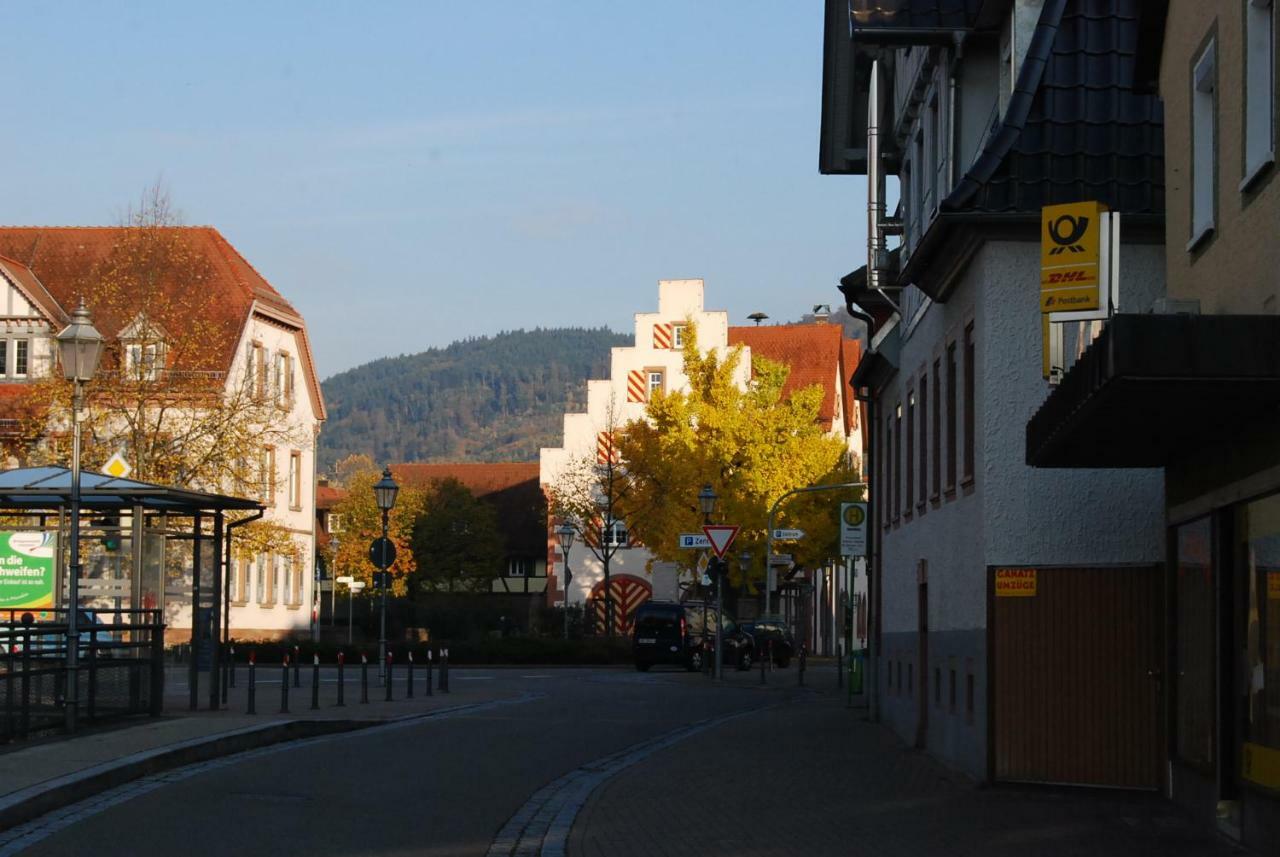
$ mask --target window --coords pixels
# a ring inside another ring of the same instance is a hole
[[[262,453],[259,473],[260,483],[260,494],[263,501],[268,504],[274,503],[276,484],[276,460],[274,447],[265,447]]]
[[[1274,97],[1275,53],[1273,21],[1274,0],[1245,0],[1245,141],[1244,175],[1240,189],[1246,188],[1275,157],[1275,139],[1274,135],[1275,107]]]
[[[684,344],[684,334],[687,326],[683,324],[673,324],[672,333],[673,348],[682,348]]]
[[[942,127],[940,121],[939,95],[936,93],[929,99],[926,128],[928,141],[928,163],[930,167],[929,208],[930,214],[936,213],[940,198],[945,192],[945,178],[942,173],[943,167],[943,148],[941,144]]]
[[[327,528],[330,533],[338,533],[343,531],[343,515],[338,513],[329,513],[327,520],[328,524]]]
[[[267,378],[266,351],[262,343],[255,342],[250,345],[249,365],[248,369],[252,386],[253,395],[260,399],[265,398],[267,394]]]
[[[932,393],[933,397],[931,430],[933,455],[931,481],[932,486],[931,497],[936,500],[940,493],[942,467],[941,420],[940,394],[941,380],[941,360],[934,360],[932,370]]]
[[[602,527],[602,541],[605,546],[626,547],[628,544],[628,531],[626,525],[623,521],[616,520]]]
[[[925,146],[923,129],[918,129],[914,139],[914,163],[915,167],[912,178],[914,182],[913,197],[916,201],[918,222],[917,229],[922,232],[927,226],[929,201],[926,197],[927,178],[931,170],[924,157]]]
[[[952,341],[946,347],[946,444],[947,450],[946,473],[946,491],[950,493],[954,492],[956,483],[957,457],[957,413],[956,390],[957,381],[956,344]]]
[[[661,392],[665,390],[665,370],[660,368],[646,370],[647,382],[647,391],[650,396],[655,392]]]
[[[300,510],[302,501],[301,496],[301,452],[291,450],[289,462],[288,483],[288,493],[289,507],[294,510]]]
[[[1245,634],[1245,672],[1243,677],[1246,691],[1245,725],[1246,737],[1250,743],[1280,749],[1280,493],[1239,507],[1237,530],[1241,539],[1240,550],[1247,593],[1247,610]]]
[[[269,581],[268,592],[270,603],[275,604],[282,594],[280,582],[281,558],[271,554],[269,561],[270,580]]]
[[[26,377],[28,374],[29,352],[29,340],[23,339],[17,339],[12,341],[14,346],[13,367],[12,373],[14,377]]]
[[[8,351],[9,341],[4,339],[0,339],[0,377],[7,375],[9,362],[8,357]]]
[[[928,485],[928,430],[929,400],[929,379],[927,373],[920,377],[919,420],[919,433],[918,490],[917,505],[920,509],[924,509]]]
[[[255,594],[257,603],[266,605],[268,603],[266,591],[266,563],[267,559],[266,555],[261,553],[256,555],[256,590]]]
[[[965,328],[964,335],[965,362],[964,367],[964,450],[963,473],[965,481],[971,481],[974,476],[976,439],[975,391],[976,373],[975,361],[976,351],[974,340],[974,323],[970,322]]]
[[[158,377],[163,363],[160,346],[155,343],[146,344],[140,343],[128,344],[126,351],[126,374],[130,379],[138,381],[155,381]]]
[[[287,408],[292,407],[294,391],[294,372],[292,356],[285,352],[277,352],[275,360],[274,381],[274,389],[277,403],[282,407]]]
[[[1176,618],[1174,649],[1175,744],[1178,759],[1204,770],[1211,770],[1215,760],[1216,669],[1214,664],[1215,640],[1216,590],[1212,557],[1212,525],[1209,517],[1177,527],[1175,537],[1175,559],[1174,610]]]
[[[1192,123],[1192,157],[1191,234],[1187,249],[1191,250],[1213,230],[1215,221],[1214,211],[1215,207],[1214,192],[1217,162],[1216,141],[1216,75],[1215,42],[1211,39],[1193,64],[1191,101]]]
[[[896,415],[894,420],[892,461],[893,475],[892,481],[893,503],[893,513],[894,523],[898,522],[901,512],[901,461],[902,439],[902,407],[900,402],[896,407]]]
[[[905,465],[906,473],[905,496],[905,514],[909,517],[914,514],[915,458],[915,423],[916,399],[914,391],[909,391],[907,402]]]
[[[508,561],[507,571],[506,576],[519,578],[535,576],[535,568],[534,559],[529,557],[511,557]]]
[[[284,590],[282,594],[284,602],[288,605],[297,605],[300,601],[300,588],[295,580],[294,570],[295,564],[292,557],[285,556],[280,558],[280,563],[283,575]]]

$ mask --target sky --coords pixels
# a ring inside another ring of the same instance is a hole
[[[633,313],[656,310],[658,279],[704,277],[708,309],[726,309],[736,325],[758,310],[777,321],[796,320],[818,303],[841,304],[835,281],[865,260],[863,181],[818,174],[823,4],[818,0],[674,0],[639,3],[557,0],[522,3],[420,0],[412,3],[19,3],[6,10],[7,131],[0,145],[7,165],[0,222],[28,225],[114,224],[147,187],[161,181],[187,223],[215,225],[305,317],[321,377],[388,355],[413,353],[463,338],[522,328],[602,325],[630,333]]]

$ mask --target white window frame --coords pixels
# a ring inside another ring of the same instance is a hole
[[[665,391],[665,383],[666,373],[665,369],[659,368],[650,368],[645,370],[647,395],[651,396],[655,391]],[[657,382],[655,384],[655,377]]]
[[[629,543],[629,534],[628,529],[624,521],[615,519],[611,522],[602,528],[602,542],[603,546],[613,546],[626,548]]]
[[[343,515],[340,513],[334,513],[330,512],[327,518],[327,529],[329,533],[338,533],[342,532],[342,527]]]
[[[157,343],[146,343],[134,341],[126,343],[125,353],[126,359],[125,371],[128,378],[132,380],[147,381],[157,380],[163,363],[163,354],[161,346]]]
[[[11,356],[10,365],[11,369],[10,376],[16,378],[28,378],[30,373],[31,353],[31,342],[29,338],[19,337],[11,340],[13,352]],[[19,351],[24,351],[23,360],[23,371],[19,371]]]
[[[289,508],[293,510],[300,510],[302,501],[301,494],[302,490],[301,477],[301,452],[297,450],[290,451],[288,479],[288,500]]]
[[[1244,34],[1245,50],[1244,173],[1238,190],[1245,191],[1259,175],[1275,161],[1275,61],[1274,0],[1246,0],[1244,12],[1245,21]]]
[[[514,557],[509,557],[506,572],[507,578],[531,578],[536,576],[536,563],[534,559],[530,557]]]
[[[256,600],[258,604],[263,605],[267,604],[266,595],[266,554],[259,553],[255,557],[254,567],[256,571],[255,590]]]
[[[1192,139],[1191,152],[1191,173],[1190,236],[1186,248],[1190,252],[1214,231],[1216,216],[1216,178],[1218,161],[1216,117],[1217,109],[1216,37],[1212,37],[1207,43],[1192,65],[1191,96]]]
[[[684,336],[686,324],[672,324],[672,346],[673,350],[682,348],[684,344]]]

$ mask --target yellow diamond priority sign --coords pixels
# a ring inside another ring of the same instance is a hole
[[[127,478],[132,471],[132,467],[123,456],[120,452],[115,452],[104,464],[101,472],[106,475],[116,478]]]

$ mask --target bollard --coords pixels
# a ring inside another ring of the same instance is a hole
[[[392,652],[388,649],[385,659],[385,701],[392,701],[393,697],[392,691],[393,687],[392,680],[392,671],[393,657]]]
[[[256,701],[256,652],[252,649],[249,654],[248,665],[248,680],[247,697],[248,701],[247,714],[256,714],[255,699]]]
[[[295,644],[294,653],[294,659],[293,686],[296,688],[300,688],[300,647]]]
[[[288,703],[289,685],[289,657],[286,653],[283,658],[282,667],[281,696],[281,702],[280,713],[289,713]]]
[[[449,693],[449,650],[446,648],[442,650],[441,667],[442,689],[444,693]]]
[[[432,656],[432,651],[428,648],[427,653],[426,696],[433,696]]]
[[[319,694],[320,682],[319,659],[318,654],[313,654],[312,694],[311,706],[311,710],[319,710]]]
[[[414,677],[414,663],[412,649],[407,652],[407,667],[406,698],[412,699],[414,695],[414,689],[413,685]]]
[[[339,652],[337,656],[337,698],[336,707],[344,707],[344,692],[345,688],[344,677],[344,664],[345,658],[343,652]]]
[[[230,659],[229,685],[232,689],[236,687],[236,670],[235,649],[234,645],[230,645]]]
[[[369,702],[368,693],[368,670],[367,655],[363,653],[361,655],[361,704],[366,704]]]

